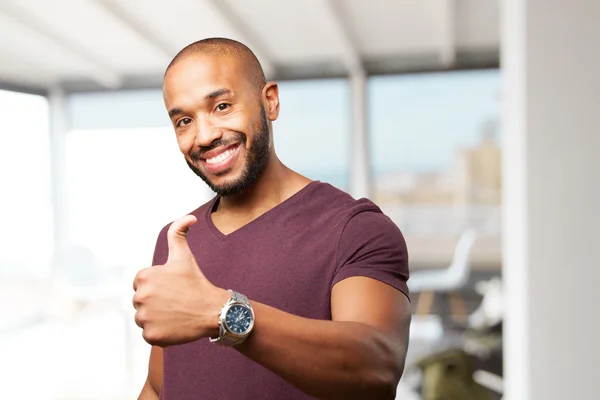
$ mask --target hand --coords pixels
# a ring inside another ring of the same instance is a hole
[[[190,342],[205,337],[218,335],[218,314],[230,295],[226,290],[218,288],[208,281],[200,269],[189,247],[186,236],[189,229],[197,220],[194,216],[188,215],[173,222],[168,231],[167,235],[169,255],[166,264],[143,269],[139,271],[134,280],[134,289],[133,304],[136,310],[135,323],[143,329],[142,335],[148,343],[162,347]]]

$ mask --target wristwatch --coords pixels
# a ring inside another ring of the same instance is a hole
[[[247,297],[232,290],[228,290],[231,295],[230,299],[226,302],[219,315],[219,337],[210,338],[210,342],[219,344],[225,346],[234,346],[243,342],[249,336],[253,329],[254,325],[254,312],[250,303]]]

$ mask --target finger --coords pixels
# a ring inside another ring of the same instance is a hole
[[[147,300],[147,296],[142,295],[139,291],[136,291],[136,292],[132,298],[132,302],[133,306],[137,311],[143,303]]]
[[[144,320],[143,320],[141,312],[139,310],[135,313],[134,320],[137,326],[143,329],[144,327]]]
[[[148,280],[151,268],[146,268],[139,270],[133,281],[133,287],[134,291],[137,291],[140,284]]]
[[[181,260],[189,259],[192,254],[187,241],[187,233],[190,228],[197,220],[195,216],[191,215],[187,215],[173,222],[169,228],[167,235],[168,247],[169,252],[168,261]]]

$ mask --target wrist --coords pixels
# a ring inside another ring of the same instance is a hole
[[[208,314],[203,318],[204,322],[202,325],[202,330],[203,332],[202,337],[211,337],[218,336],[219,332],[219,317],[222,309],[231,296],[227,290],[221,288],[215,287],[215,292],[209,297],[213,300],[208,308]]]

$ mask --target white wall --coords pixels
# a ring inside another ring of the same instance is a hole
[[[504,269],[508,300],[506,320],[505,361],[506,394],[510,400],[600,399],[600,323],[598,319],[600,264],[597,247],[600,242],[600,12],[600,3],[594,0],[583,1],[543,0],[530,1],[506,0],[502,9],[504,92],[504,186],[505,190]]]

